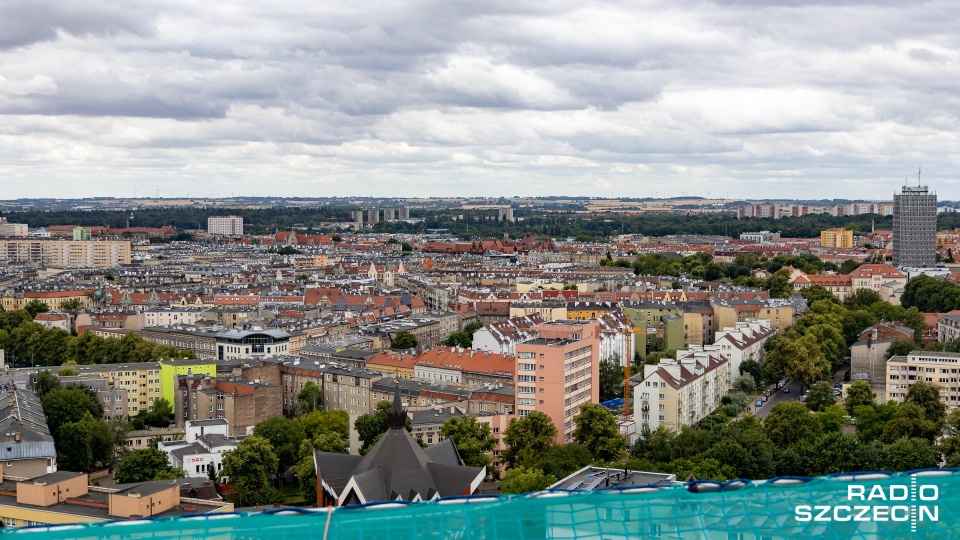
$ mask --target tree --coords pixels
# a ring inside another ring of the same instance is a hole
[[[334,410],[328,411],[314,410],[307,414],[300,417],[299,420],[304,431],[307,439],[311,439],[318,435],[323,434],[334,433],[345,439],[349,439],[350,434],[349,417],[348,413],[343,410]]]
[[[389,401],[382,401],[377,404],[374,413],[362,415],[353,423],[362,444],[359,454],[365,455],[389,428],[387,412],[391,410],[393,404]],[[408,432],[412,430],[412,426],[408,418],[405,426]]]
[[[401,331],[396,333],[392,342],[392,348],[397,349],[409,349],[416,348],[419,343],[415,335],[408,331]]]
[[[881,440],[885,442],[890,443],[902,438],[922,438],[932,442],[939,434],[938,425],[926,418],[924,410],[918,405],[911,403],[903,403],[897,407],[893,414],[883,427]]]
[[[855,417],[857,409],[862,406],[867,406],[871,407],[875,406],[875,400],[876,396],[869,384],[865,381],[860,380],[852,383],[848,388],[844,404],[847,411],[850,416]]]
[[[573,434],[573,439],[588,449],[596,461],[609,462],[616,460],[626,448],[626,439],[620,434],[616,420],[610,412],[599,404],[585,403],[580,406],[580,411],[573,419],[575,426]]]
[[[557,430],[549,416],[542,412],[532,411],[528,415],[511,420],[502,437],[502,441],[506,448],[502,453],[503,461],[513,467],[523,457],[524,461],[537,459],[544,452],[553,445],[557,434]],[[524,451],[525,456],[520,456],[521,451]]]
[[[833,302],[838,302],[838,299],[832,293],[822,286],[814,285],[813,286],[805,287],[800,290],[801,296],[807,301],[808,305],[812,305],[815,301],[822,300],[827,300]]]
[[[842,262],[840,268],[840,273],[846,275],[857,269],[861,264],[860,262],[850,259],[849,259]]]
[[[748,374],[752,376],[754,381],[758,384],[761,384],[764,379],[762,366],[754,359],[750,358],[741,362],[739,369],[739,374],[742,375]]]
[[[60,382],[58,377],[47,371],[39,371],[34,382],[34,392],[41,399],[50,392],[60,388]]]
[[[802,385],[809,385],[822,377],[825,371],[829,371],[829,365],[824,358],[814,336],[807,335],[789,342],[786,349],[788,356],[786,361],[785,372],[789,377],[800,381]]]
[[[472,348],[472,334],[462,331],[452,333],[440,343],[442,346],[451,347]]]
[[[890,345],[885,355],[887,359],[888,359],[894,356],[907,356],[911,351],[919,350],[922,348],[912,339],[895,339]]]
[[[113,476],[118,484],[151,481],[164,473],[168,473],[171,468],[164,453],[155,448],[131,450],[125,458],[118,463]]]
[[[847,309],[852,310],[865,309],[877,302],[883,301],[881,297],[878,293],[871,289],[865,288],[859,288],[844,299],[843,304]]]
[[[891,471],[903,471],[927,468],[934,468],[938,466],[938,460],[936,451],[927,440],[918,438],[901,438],[886,446],[883,450],[884,469]]]
[[[41,313],[45,313],[49,311],[49,307],[44,303],[38,300],[32,300],[24,306],[23,310],[27,312],[31,318],[31,319],[35,318],[37,314]]]
[[[841,321],[843,334],[846,342],[847,347],[853,345],[857,340],[861,332],[879,322],[879,318],[868,310],[848,310],[841,315]]]
[[[478,422],[475,416],[464,415],[450,418],[441,427],[441,436],[453,440],[462,459],[466,465],[476,467],[489,467],[492,463],[492,458],[489,454],[497,443],[491,432],[489,425]]]
[[[95,395],[89,388],[77,385],[71,385],[65,388],[54,390],[46,394],[41,401],[43,410],[46,417],[48,426],[55,441],[59,438],[59,430],[61,426],[69,423],[81,421],[87,413],[96,418],[102,417],[103,411]]]
[[[599,369],[600,401],[603,402],[614,399],[623,395],[624,371],[619,365],[619,357],[616,356],[601,360]]]
[[[836,400],[833,390],[827,381],[819,381],[810,386],[809,393],[807,397],[806,404],[809,409],[813,411],[821,411],[834,404]]]
[[[802,441],[812,441],[819,437],[822,432],[822,425],[808,410],[804,405],[794,402],[781,402],[774,405],[763,424],[765,432],[771,441],[779,448],[785,448]]]
[[[285,471],[296,463],[301,445],[306,437],[305,432],[299,421],[281,416],[275,416],[259,423],[254,427],[253,435],[267,440],[275,453],[277,458],[277,469],[271,472],[279,478]]]
[[[83,307],[79,299],[71,298],[60,302],[59,307],[60,311],[80,311]]]
[[[946,416],[946,405],[940,400],[940,390],[938,386],[922,381],[918,381],[910,386],[906,396],[904,402],[908,404],[914,404],[923,409],[925,418],[932,422],[939,429],[942,425]]]
[[[558,481],[555,476],[546,474],[540,469],[532,468],[516,467],[508,470],[499,484],[500,492],[504,494],[514,494],[525,493],[543,490]]]
[[[323,393],[321,388],[311,381],[308,381],[298,393],[297,398],[299,409],[301,415],[306,415],[318,409],[322,409],[323,405]]]
[[[537,467],[543,470],[544,474],[548,475],[552,475],[558,478],[564,478],[591,463],[593,459],[589,450],[585,447],[576,443],[570,443],[561,445],[555,445],[547,449],[541,456]]]
[[[89,472],[93,461],[90,443],[90,436],[86,425],[81,422],[70,422],[60,426],[56,443],[59,465],[64,470],[76,472]]]
[[[117,432],[114,427],[101,419],[87,414],[81,422],[87,432],[92,468],[101,468],[112,469],[115,463],[117,455],[116,448],[121,445],[125,446],[125,438],[119,438]]]
[[[855,409],[857,419],[856,428],[857,435],[860,440],[866,442],[878,440],[883,436],[884,428],[897,411],[898,407],[898,403],[893,401],[871,407],[869,406],[862,406]]]
[[[757,387],[754,379],[752,375],[748,373],[741,375],[734,380],[731,387],[736,391],[743,392],[749,394],[755,392]]]
[[[254,435],[243,439],[235,449],[225,453],[223,457],[223,467],[219,476],[228,478],[230,488],[227,494],[237,507],[265,502],[261,494],[269,485],[270,477],[278,468],[279,460],[271,445],[267,439]]]

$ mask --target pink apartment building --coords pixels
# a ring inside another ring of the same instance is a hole
[[[557,444],[571,443],[574,429],[573,417],[578,415],[581,403],[599,403],[599,378],[600,324],[596,321],[557,320],[532,327],[540,335],[536,339],[516,344],[516,356],[517,366],[515,378],[516,396],[516,415],[521,418],[533,411],[540,411],[550,416],[558,431]]]

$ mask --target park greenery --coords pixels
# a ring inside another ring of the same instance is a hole
[[[61,388],[59,380],[56,376],[46,372],[39,372],[35,388],[43,409],[51,435],[54,439],[60,468],[71,471],[84,472],[113,468],[126,454],[126,434],[139,421],[141,426],[146,422],[167,426],[173,418],[172,409],[168,401],[162,399],[155,403],[155,410],[142,413],[129,421],[120,419],[102,420],[103,413],[95,393],[86,386],[74,384]]]
[[[0,348],[5,350],[13,366],[56,366],[70,363],[83,365],[155,361],[162,359],[193,358],[193,351],[182,351],[170,345],[161,345],[130,332],[119,339],[106,339],[88,332],[75,336],[58,328],[48,328],[34,322],[29,303],[27,309],[0,312]]]

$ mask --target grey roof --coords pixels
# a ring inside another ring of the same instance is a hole
[[[572,490],[590,490],[616,486],[620,487],[653,485],[657,484],[670,485],[676,482],[675,476],[671,474],[646,472],[620,469],[610,469],[603,467],[587,466],[548,487]]]
[[[172,450],[171,453],[182,466],[184,460],[183,458],[188,455],[199,454],[206,454],[210,452],[201,445],[197,443],[192,443],[190,445]]]
[[[46,474],[26,480],[31,483],[45,482],[49,484],[53,484],[76,478],[81,476],[86,477],[86,473],[81,473],[65,471],[58,471]]]
[[[318,478],[324,480],[339,498],[352,477],[363,500],[367,502],[382,500],[412,500],[419,495],[421,500],[430,500],[436,495],[442,496],[461,495],[469,491],[473,483],[485,476],[485,467],[468,467],[463,465],[453,441],[448,439],[428,451],[422,449],[413,437],[402,425],[405,413],[400,406],[399,387],[397,387],[392,408],[390,412],[391,426],[365,456],[356,461],[352,457],[316,451],[314,455]]]
[[[205,420],[196,420],[188,421],[191,426],[206,426],[227,425],[227,419],[207,419]]]

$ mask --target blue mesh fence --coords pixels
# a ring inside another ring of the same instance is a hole
[[[817,478],[781,478],[763,482],[737,481],[726,483],[701,482],[671,487],[641,487],[582,492],[548,491],[518,496],[485,496],[454,498],[417,504],[383,503],[333,509],[285,509],[254,514],[234,513],[8,530],[6,535],[47,540],[68,539],[172,539],[176,538],[297,540],[436,539],[475,539],[480,540],[662,538],[744,540],[812,538],[840,539],[911,538],[960,538],[960,473],[946,469],[897,474],[865,473]]]

